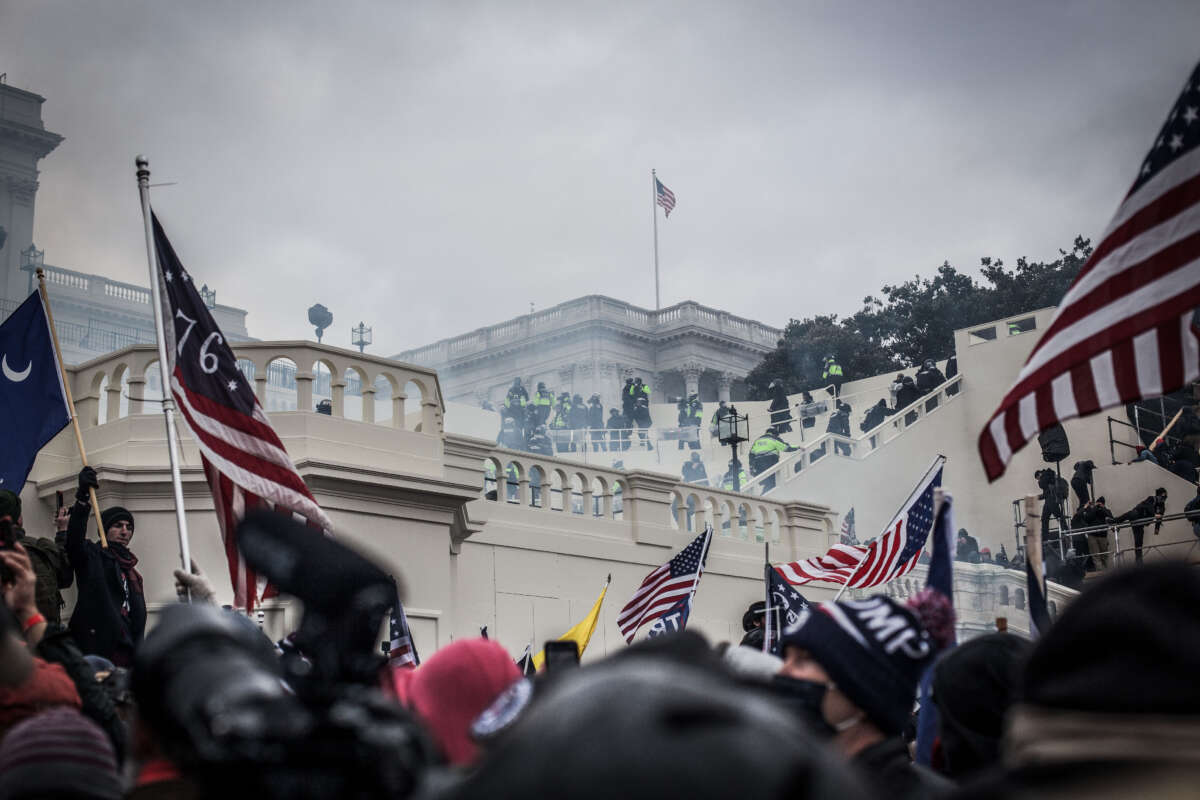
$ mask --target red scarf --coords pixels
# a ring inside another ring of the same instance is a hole
[[[118,564],[121,570],[130,584],[136,586],[136,593],[144,596],[143,579],[135,568],[138,558],[122,544],[110,543],[108,549]]]

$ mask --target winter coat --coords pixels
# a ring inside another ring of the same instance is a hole
[[[899,736],[892,736],[867,747],[854,756],[851,763],[866,785],[874,789],[873,796],[889,798],[893,800],[929,800],[949,795],[954,787],[950,781],[926,768],[912,763],[905,744]]]
[[[1144,529],[1147,523],[1145,521],[1163,513],[1165,509],[1163,503],[1159,503],[1155,496],[1148,496],[1128,512],[1114,519],[1115,522],[1132,522],[1136,520],[1143,520],[1141,524],[1130,526],[1135,529]]]
[[[569,427],[573,429],[582,429],[588,427],[589,410],[581,403],[573,403],[568,415]]]
[[[604,418],[604,409],[602,403],[590,403],[587,407],[587,427],[594,429],[602,429],[605,427]]]
[[[77,601],[68,627],[83,653],[100,655],[119,665],[129,666],[133,650],[141,643],[145,631],[146,615],[145,598],[135,581],[127,580],[111,548],[105,549],[85,537],[91,507],[77,502],[71,507],[65,548],[77,583]],[[128,596],[128,613],[122,612]]]
[[[896,405],[897,410],[905,408],[921,397],[916,385],[910,377],[906,376],[899,391],[898,390]]]
[[[840,410],[830,416],[827,426],[827,432],[848,437],[850,436],[849,414],[845,410]]]
[[[865,415],[860,426],[863,433],[867,433],[881,424],[886,418],[888,410],[881,400],[880,403],[871,407]]]
[[[544,434],[535,434],[530,437],[527,445],[527,449],[530,453],[548,456],[554,455],[552,442],[548,436]]]
[[[771,414],[771,424],[781,433],[791,432],[791,417],[788,398],[783,385],[776,385],[772,391],[772,399],[768,409]]]
[[[707,481],[707,476],[706,469],[703,462],[694,462],[689,460],[684,462],[681,473],[683,481],[687,483],[696,483],[702,481]]]
[[[916,378],[916,384],[918,392],[922,395],[927,394],[941,384],[945,382],[946,378],[936,365],[931,368],[922,367],[917,373]]]

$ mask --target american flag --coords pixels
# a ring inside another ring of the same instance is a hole
[[[397,584],[394,604],[390,615],[389,628],[389,642],[388,660],[390,666],[414,668],[420,665],[419,659],[399,594],[399,588]]]
[[[674,193],[665,186],[662,182],[655,178],[656,190],[656,201],[658,205],[664,208],[664,216],[669,218],[669,215],[676,205],[676,201]]]
[[[855,527],[854,508],[852,506],[843,518],[840,537],[840,543],[847,545],[857,545],[859,544],[855,531]]]
[[[1200,65],[1196,66],[1097,247],[1068,290],[1049,325],[1009,391],[979,437],[979,450],[989,481],[1001,476],[1012,456],[1040,431],[1058,422],[1109,407],[1172,392],[1200,376],[1200,349],[1191,320],[1200,298]]]
[[[705,531],[694,539],[688,546],[665,564],[652,571],[644,580],[629,602],[620,611],[617,621],[619,629],[628,642],[632,642],[637,630],[644,624],[654,621],[675,607],[682,598],[690,597],[702,573],[713,531],[710,526]]]
[[[809,607],[808,601],[786,582],[779,570],[768,563],[765,567],[766,609],[764,632],[764,652],[778,655],[778,641],[783,631],[798,621],[801,610]]]
[[[902,510],[881,535],[866,545],[835,544],[825,555],[777,566],[778,572],[792,585],[801,585],[817,581],[846,585],[852,588],[863,588],[881,585],[913,570],[933,526],[933,492],[941,483],[944,458],[939,456],[908,500]]]
[[[192,432],[201,453],[204,471],[213,497],[234,590],[235,605],[250,610],[259,596],[259,576],[243,561],[237,547],[235,529],[249,508],[262,507],[296,515],[315,527],[329,530],[333,527],[312,496],[270,424],[233,353],[168,240],[156,216],[152,220],[162,294],[166,344],[171,395]],[[264,598],[273,595],[272,586],[263,588]]]

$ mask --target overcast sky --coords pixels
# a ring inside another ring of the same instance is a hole
[[[145,284],[147,276],[132,160],[139,151],[150,157],[154,180],[179,183],[155,190],[154,203],[185,265],[225,303],[249,309],[250,333],[261,338],[312,338],[305,309],[322,301],[336,316],[326,342],[349,346],[349,327],[362,320],[375,328],[375,353],[385,355],[594,292],[654,307],[650,169],[677,194],[678,208],[659,226],[664,306],[689,298],[772,324],[821,312],[853,313],[866,293],[949,262],[973,271],[980,256],[1050,258],[1078,234],[1094,237],[1103,229],[1200,53],[1200,1],[1008,3],[601,2],[71,2],[0,0],[0,68],[10,84],[43,94],[45,123],[67,140],[42,163],[35,238],[48,263]]]

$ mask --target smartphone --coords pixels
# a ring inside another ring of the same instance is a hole
[[[553,640],[545,642],[544,647],[545,658],[544,667],[547,673],[570,667],[579,667],[580,657],[577,643],[573,641],[563,641]]]
[[[64,495],[62,491],[56,491],[56,508],[61,509],[64,505]]]

